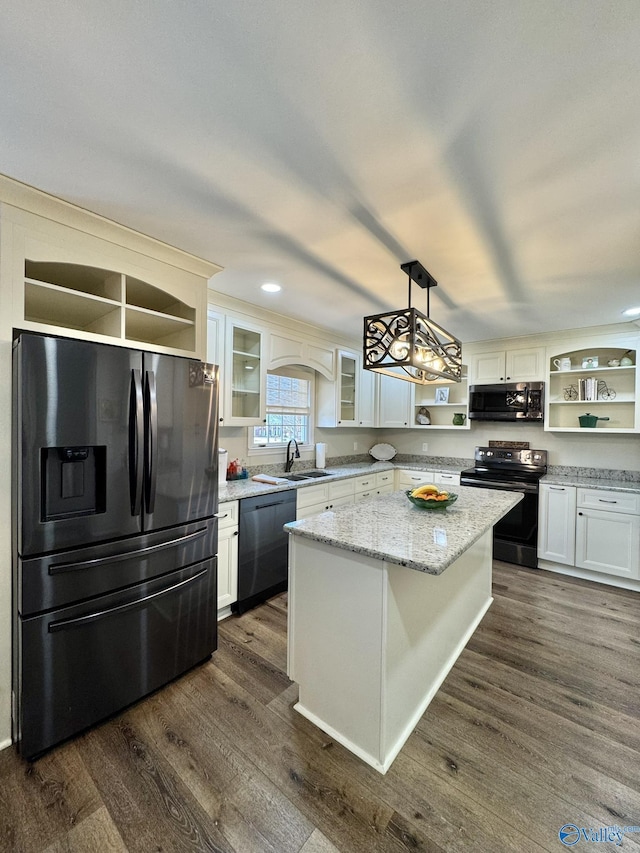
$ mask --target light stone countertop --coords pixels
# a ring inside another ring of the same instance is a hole
[[[523,498],[522,493],[464,487],[457,487],[458,501],[444,510],[423,510],[411,505],[404,490],[387,495],[378,496],[285,525],[285,529],[292,535],[298,535],[339,548],[434,575],[439,575]]]
[[[572,474],[546,474],[539,482],[551,485],[572,486],[597,490],[607,490],[622,491],[636,494],[640,494],[640,482],[636,481],[616,479],[598,478]]]

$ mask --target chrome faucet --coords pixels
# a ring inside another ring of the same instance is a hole
[[[298,444],[295,439],[291,439],[287,445],[286,457],[285,472],[290,472],[292,468],[295,458],[300,458],[300,453]],[[291,446],[293,444],[295,448],[292,453]]]

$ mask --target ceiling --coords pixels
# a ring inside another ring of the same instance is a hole
[[[217,0],[6,0],[0,30],[0,172],[224,266],[211,285],[227,294],[358,338],[364,315],[407,305],[407,280],[398,265],[416,257],[440,282],[431,299],[431,317],[467,342],[623,321],[622,310],[640,303],[640,3],[635,0],[245,0],[236,2]],[[258,289],[265,280],[282,284],[282,292],[270,298]],[[425,309],[425,292],[414,287],[414,305]]]

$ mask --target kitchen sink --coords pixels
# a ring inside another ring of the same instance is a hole
[[[305,473],[286,473],[283,475],[287,480],[294,481],[300,481],[322,477],[329,476],[331,475],[327,472],[312,471]]]

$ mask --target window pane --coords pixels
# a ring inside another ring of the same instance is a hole
[[[269,373],[267,377],[267,394],[266,398],[267,420],[266,425],[253,428],[253,444],[263,446],[278,445],[283,446],[293,439],[301,443],[309,443],[310,437],[311,400],[313,386],[311,381],[297,376],[291,376]]]

